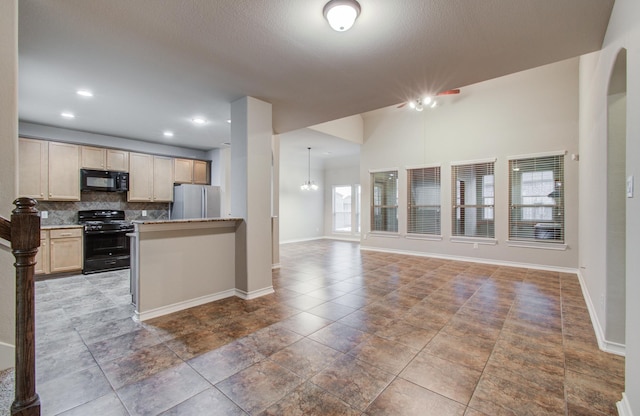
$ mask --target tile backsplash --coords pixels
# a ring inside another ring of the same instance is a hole
[[[149,219],[150,220],[163,219],[168,219],[169,215],[170,203],[140,202],[127,202],[125,193],[99,192],[81,192],[81,201],[68,202],[64,201],[38,201],[36,208],[40,211],[48,211],[48,217],[41,220],[41,225],[64,225],[77,223],[77,212],[81,210],[95,210],[100,209],[125,210],[125,215],[127,220]],[[143,218],[142,214],[143,209],[147,211],[147,215]]]

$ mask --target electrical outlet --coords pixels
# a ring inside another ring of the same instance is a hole
[[[144,217],[148,216],[147,215],[147,210],[142,210],[141,216],[142,215]]]
[[[47,219],[48,217],[48,211],[41,211],[40,214],[41,219]]]
[[[473,247],[474,249],[478,249],[479,247],[478,243],[473,243]]]

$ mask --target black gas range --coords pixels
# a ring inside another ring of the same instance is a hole
[[[130,247],[128,234],[134,230],[134,226],[129,222],[125,221],[125,212],[121,210],[84,210],[78,212],[78,223],[84,225],[84,250],[83,273],[87,274],[111,270],[125,269],[130,267]]]

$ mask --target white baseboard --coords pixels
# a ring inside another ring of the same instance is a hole
[[[272,286],[269,287],[249,292],[243,291],[245,290],[235,289],[235,296],[242,298],[240,299],[248,300],[253,299],[270,294],[275,292]]]
[[[618,411],[619,416],[633,416],[633,412],[632,412],[630,403],[629,402],[628,396],[623,391],[622,396],[622,400],[616,403]]]
[[[399,254],[423,257],[428,257],[441,259],[495,265],[502,266],[526,268],[538,270],[563,272],[564,273],[578,273],[578,270],[574,268],[524,263],[490,259],[450,255],[435,253],[431,253],[392,249],[364,246],[361,243],[361,250],[384,252],[388,253]]]
[[[323,236],[319,236],[317,237],[305,238],[301,239],[297,239],[282,241],[280,241],[280,244],[286,244],[295,243],[312,241],[324,239],[324,237]]]
[[[165,306],[140,313],[136,309],[133,319],[136,321],[143,321],[176,312],[186,309],[233,296],[237,294],[235,289],[232,289],[194,299]]]
[[[343,241],[354,242],[358,242],[358,244],[361,240],[357,237],[351,237],[335,235],[331,235],[329,236],[324,236],[323,239],[332,240]]]
[[[2,370],[16,366],[15,365],[15,346],[1,342],[0,343],[0,370]]]

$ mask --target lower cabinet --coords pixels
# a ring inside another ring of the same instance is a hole
[[[41,246],[36,259],[36,273],[44,274],[66,272],[80,271],[82,268],[82,228],[61,228],[59,229],[50,229],[41,231]]]

